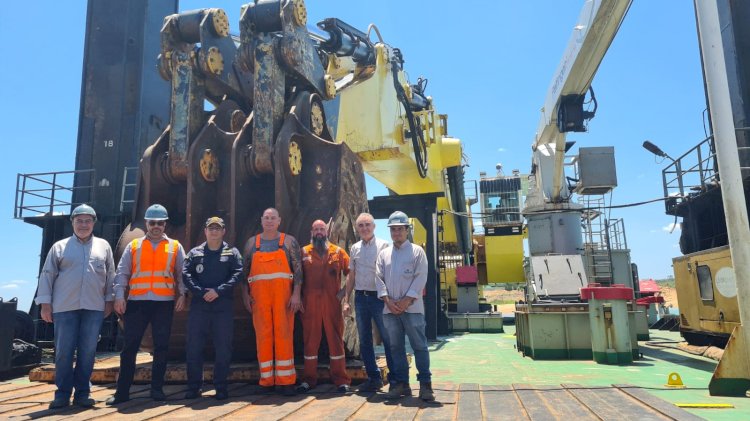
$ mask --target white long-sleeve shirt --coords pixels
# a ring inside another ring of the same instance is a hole
[[[376,264],[376,282],[379,299],[387,296],[396,301],[406,296],[416,299],[405,311],[409,313],[419,313],[424,314],[424,304],[422,294],[427,282],[428,265],[426,254],[422,248],[411,243],[407,240],[399,247],[392,245],[379,252]],[[390,313],[388,306],[384,306],[384,314]]]

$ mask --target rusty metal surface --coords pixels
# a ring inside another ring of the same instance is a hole
[[[241,249],[247,240],[260,231],[260,216],[267,207],[278,208],[282,221],[280,230],[295,236],[302,245],[308,243],[311,223],[314,219],[332,220],[331,241],[347,249],[356,239],[352,221],[367,208],[363,168],[358,157],[346,145],[334,143],[326,121],[322,101],[325,97],[325,71],[319,55],[300,20],[303,2],[265,2],[250,4],[240,20],[241,44],[238,48],[225,33],[225,20],[220,9],[201,9],[167,16],[161,31],[160,74],[172,82],[172,123],[143,155],[132,222],[125,230],[119,242],[117,257],[128,242],[144,234],[143,215],[149,205],[160,202],[168,209],[170,217],[166,230],[167,235],[179,241],[187,251],[204,240],[203,223],[208,216],[221,216],[227,223],[226,241]],[[250,316],[244,309],[237,289],[234,302],[234,361],[255,360],[255,339]],[[170,358],[184,359],[186,313],[177,313],[174,319],[170,349]],[[359,352],[355,324],[348,319],[345,336],[349,355]],[[295,329],[295,348],[301,354],[302,336],[299,320]],[[217,107],[208,114],[204,109],[207,100]]]

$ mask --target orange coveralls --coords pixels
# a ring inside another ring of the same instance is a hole
[[[304,310],[302,318],[304,345],[304,381],[314,388],[317,383],[317,375],[318,355],[323,329],[325,329],[330,356],[330,369],[332,382],[337,386],[350,384],[351,380],[346,372],[344,344],[343,339],[344,323],[340,301],[335,297],[341,287],[341,274],[349,274],[349,256],[344,250],[332,243],[328,248],[326,255],[322,257],[313,248],[311,244],[303,247],[302,260],[304,279],[302,290]]]
[[[294,314],[288,307],[292,292],[293,274],[283,247],[285,234],[281,233],[278,250],[271,252],[260,252],[261,235],[256,235],[256,242],[248,278],[250,294],[253,300],[252,309],[253,325],[255,329],[257,352],[260,374],[259,386],[292,385],[296,384],[296,370],[294,364],[293,340]]]

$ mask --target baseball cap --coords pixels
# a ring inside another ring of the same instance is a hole
[[[205,227],[209,227],[211,225],[215,224],[221,226],[222,228],[226,227],[223,219],[217,216],[213,216],[213,217],[208,218],[205,223]]]

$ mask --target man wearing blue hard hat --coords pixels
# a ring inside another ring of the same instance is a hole
[[[152,379],[150,397],[158,402],[166,399],[163,388],[167,364],[168,347],[174,311],[184,311],[187,291],[182,281],[182,270],[185,253],[179,242],[167,237],[165,232],[168,215],[166,208],[159,204],[154,204],[145,211],[146,235],[131,242],[125,249],[118,265],[115,281],[115,312],[124,319],[124,345],[120,357],[120,370],[115,394],[106,401],[107,405],[115,405],[129,400],[129,390],[134,378],[136,357],[146,328],[151,324],[153,343]]]

